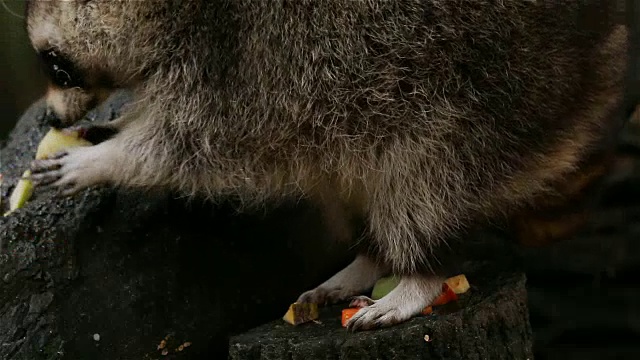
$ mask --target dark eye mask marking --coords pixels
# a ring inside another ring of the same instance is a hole
[[[47,75],[51,80],[55,86],[65,89],[75,87],[84,87],[84,81],[82,75],[68,58],[54,49],[49,49],[39,53],[42,64]]]

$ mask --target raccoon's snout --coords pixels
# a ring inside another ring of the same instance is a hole
[[[52,84],[62,89],[66,89],[74,87],[78,87],[83,88],[85,85],[81,72],[77,70],[76,66],[65,56],[54,49],[49,49],[39,53],[39,55],[46,74],[51,80]]]
[[[48,116],[46,121],[55,127],[64,127],[72,125],[79,120],[92,108],[97,104],[96,96],[92,92],[88,92],[83,89],[78,87],[74,87],[66,89],[61,89],[55,85],[51,85],[47,92],[46,99],[49,110],[56,116]]]

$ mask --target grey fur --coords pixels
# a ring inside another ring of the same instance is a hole
[[[36,49],[55,47],[70,58],[88,78],[87,93],[103,86],[134,88],[138,103],[122,118],[119,134],[106,142],[55,161],[57,185],[71,185],[73,190],[98,183],[178,189],[188,195],[218,196],[232,194],[251,204],[287,196],[307,196],[342,213],[365,217],[367,232],[380,261],[390,266],[395,273],[410,275],[429,267],[433,247],[473,222],[494,218],[543,193],[572,170],[606,132],[609,114],[621,103],[628,43],[624,26],[616,24],[614,1],[384,0],[198,1],[30,0],[27,26]],[[83,160],[108,157],[101,166],[83,166]],[[68,116],[58,106],[57,112],[68,126],[78,115]]]

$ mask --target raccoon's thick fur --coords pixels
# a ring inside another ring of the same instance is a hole
[[[434,0],[287,0],[277,1],[221,0],[125,1],[103,0],[29,0],[27,14],[29,37],[53,76],[48,98],[63,127],[73,124],[115,87],[131,88],[137,97],[130,110],[114,123],[117,134],[96,146],[73,150],[52,159],[34,163],[34,181],[62,187],[69,193],[97,184],[176,189],[190,195],[236,195],[250,205],[287,196],[305,196],[332,210],[336,221],[356,216],[365,218],[371,251],[316,289],[302,295],[301,301],[338,301],[359,293],[389,271],[403,277],[400,285],[386,297],[360,311],[349,323],[353,330],[400,322],[419,312],[439,291],[440,279],[428,271],[434,247],[474,222],[498,217],[551,190],[589,154],[611,130],[611,118],[622,102],[629,44],[627,29],[618,17],[616,1]]]

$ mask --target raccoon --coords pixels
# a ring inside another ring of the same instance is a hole
[[[301,295],[298,301],[332,303],[362,294],[381,277],[391,273],[401,278],[399,285],[385,297],[361,309],[347,324],[352,331],[399,324],[417,314],[439,294],[444,275],[438,270],[438,249],[470,226],[503,217],[556,190],[558,184],[571,175],[614,129],[612,117],[623,101],[630,46],[629,31],[619,15],[618,1],[325,0],[273,1],[225,0],[120,1],[108,0],[28,0],[26,21],[30,40],[51,76],[46,100],[56,116],[52,126],[70,127],[115,89],[128,88],[136,99],[121,117],[104,127],[112,136],[92,147],[72,149],[32,164],[32,178],[38,185],[56,187],[69,196],[89,186],[104,185],[178,190],[187,196],[236,196],[247,206],[290,197],[304,197],[324,207],[341,237],[361,244],[363,250],[350,265],[316,288]],[[351,237],[352,219],[364,219],[364,237]]]

